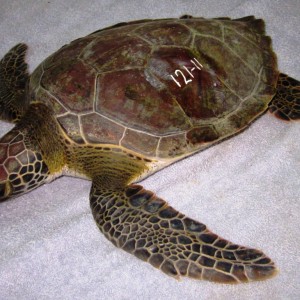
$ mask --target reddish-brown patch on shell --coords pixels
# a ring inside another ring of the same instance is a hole
[[[137,37],[132,37],[124,36],[117,39],[113,36],[114,37],[97,39],[88,46],[82,56],[82,59],[97,70],[102,72],[114,70],[114,71],[128,69],[138,67],[143,67],[146,65],[148,57],[151,51],[151,47],[147,43],[141,39]]]
[[[218,78],[224,75],[224,71],[222,67],[211,69],[210,66],[212,62],[207,63],[207,59],[199,59],[204,65],[203,67],[199,61],[191,51],[184,48],[177,48],[163,47],[153,53],[149,63],[149,69],[168,89],[174,95],[176,95],[176,99],[187,116],[194,120],[202,120],[217,117],[226,112],[235,109],[241,101],[236,97],[231,97],[231,93],[228,89]],[[180,89],[170,76],[173,75],[181,86]],[[176,70],[180,70],[181,74],[177,72],[178,78],[174,75]],[[185,80],[190,82],[186,85]],[[182,77],[182,72],[186,78]],[[165,74],[170,74],[166,78]],[[198,67],[195,67],[195,62]],[[192,74],[191,76],[188,71]]]
[[[170,88],[171,91],[180,91],[175,83],[172,79],[170,75],[173,75],[176,69],[182,68],[184,66],[191,68],[195,66],[189,61],[195,57],[192,51],[189,49],[178,47],[161,47],[154,51],[151,56],[149,60],[148,65],[149,71]],[[182,85],[184,85],[184,81],[182,77],[181,79],[178,79]],[[188,79],[191,79],[190,75]],[[197,73],[195,70],[195,74]]]
[[[85,36],[87,37],[77,39],[73,41],[69,44],[65,45],[60,49],[48,58],[46,60],[44,66],[45,70],[52,68],[57,67],[61,65],[65,62],[75,58],[78,57],[84,48],[86,46],[92,41],[94,40],[94,37],[90,36]]]
[[[76,113],[81,112],[81,113],[85,112],[92,111],[94,98],[95,79],[96,75],[95,71],[90,67],[79,60],[69,60],[45,74],[42,79],[42,84],[50,93],[63,102],[66,107],[71,111]]]
[[[192,39],[192,35],[190,30],[182,24],[171,22],[162,22],[160,26],[155,23],[151,22],[135,30],[135,33],[138,34],[151,43],[158,45],[168,45],[185,46],[189,45]]]
[[[143,72],[138,70],[129,70],[104,74],[99,77],[99,93],[96,102],[96,111],[110,118],[119,120],[129,128],[143,129],[154,134],[165,134],[172,133],[188,129],[189,125],[188,121],[186,117],[171,95],[164,89],[160,90],[152,86],[146,79]]]

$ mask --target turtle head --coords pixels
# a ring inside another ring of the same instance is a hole
[[[27,134],[17,129],[13,129],[1,138],[0,143],[0,201],[2,201],[17,195],[23,194],[35,188],[45,182],[48,176],[48,168],[42,158],[42,156],[36,147],[32,147],[30,141],[27,137]]]

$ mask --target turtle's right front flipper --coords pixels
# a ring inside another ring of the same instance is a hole
[[[27,65],[25,61],[25,56],[27,48],[26,44],[19,44],[14,47],[4,56],[0,62],[0,119],[12,122],[16,122],[23,115],[27,108],[30,100],[26,96],[26,90],[28,85],[29,77],[27,69],[28,69]]]
[[[266,279],[276,274],[276,268],[273,263],[265,254],[260,251],[232,244],[209,231],[206,226],[183,215],[171,207],[163,200],[138,185],[131,185],[123,189],[101,188],[94,180],[90,196],[90,202],[93,214],[99,228],[112,243],[143,260],[148,262],[168,275],[178,278],[182,276],[224,283],[235,283]]]

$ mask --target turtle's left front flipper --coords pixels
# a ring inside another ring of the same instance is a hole
[[[19,120],[26,110],[29,104],[29,100],[26,94],[26,90],[28,86],[29,76],[27,71],[28,67],[25,61],[25,58],[27,47],[25,44],[19,44],[14,47],[4,56],[0,62],[0,119],[12,122],[15,122]]]
[[[279,76],[277,84],[277,91],[273,99],[269,105],[269,111],[277,117],[286,121],[300,120],[300,82],[297,80],[292,78],[285,74],[281,73]]]
[[[97,185],[94,180],[90,196],[90,202],[93,214],[99,228],[112,243],[141,259],[148,262],[168,275],[178,278],[182,276],[225,283],[235,283],[266,279],[276,274],[276,268],[271,260],[259,250],[247,248],[233,244],[219,237],[208,230],[206,226],[183,215],[171,207],[163,200],[138,185],[131,185],[123,189],[103,188]]]

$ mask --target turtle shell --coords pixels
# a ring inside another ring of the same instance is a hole
[[[275,93],[278,74],[276,58],[272,50],[270,37],[265,36],[264,22],[253,17],[247,17],[239,20],[221,19],[205,19],[201,18],[181,19],[145,20],[119,24],[93,33],[85,37],[78,39],[63,47],[48,58],[31,75],[30,86],[32,101],[42,101],[52,108],[64,131],[77,144],[101,144],[118,145],[148,157],[165,158],[173,158],[193,152],[238,132],[264,111]]]

